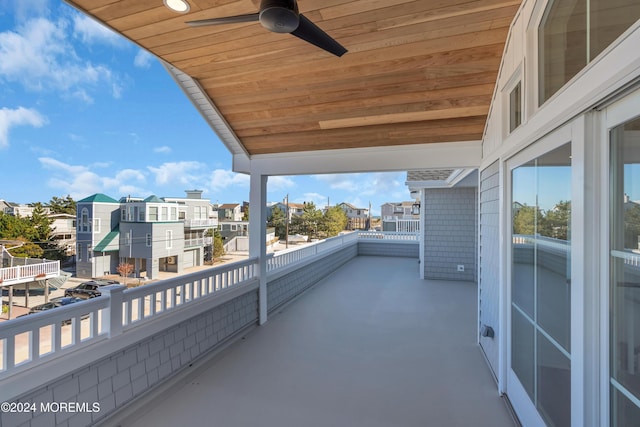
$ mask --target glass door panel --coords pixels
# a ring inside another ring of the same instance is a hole
[[[571,422],[571,357],[570,353],[571,283],[570,227],[571,209],[571,145],[568,143],[512,170],[512,221],[511,304],[511,369],[544,422],[549,426],[568,426]]]
[[[640,119],[634,119],[611,130],[610,175],[611,180],[610,199],[610,365],[611,400],[610,409],[612,426],[623,426],[640,425]]]

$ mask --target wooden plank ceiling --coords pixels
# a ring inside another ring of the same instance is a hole
[[[72,4],[197,80],[217,107],[249,154],[254,154],[479,140],[482,136],[509,26],[520,4],[518,0],[298,0],[299,11],[349,50],[340,59],[289,34],[270,33],[257,22],[205,27],[189,27],[186,21],[258,12],[259,0],[188,0],[191,10],[185,14],[172,13],[160,0],[72,0]]]

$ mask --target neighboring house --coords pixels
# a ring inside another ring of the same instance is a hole
[[[304,203],[300,204],[301,203],[289,203],[287,208],[287,204],[282,202],[277,202],[275,203],[270,203],[267,207],[267,219],[271,216],[274,208],[276,207],[281,210],[284,215],[288,214],[289,221],[291,221],[294,216],[299,216],[303,214],[305,205]]]
[[[24,218],[31,217],[35,208],[35,207],[27,205],[21,204],[14,204],[5,202],[4,204],[9,206],[5,206],[3,212],[6,214],[10,215]],[[46,207],[43,207],[43,212],[46,214],[50,214],[50,208]]]
[[[241,221],[243,217],[242,205],[235,203],[230,204],[214,205],[213,209],[217,212],[219,221]]]
[[[2,199],[0,199],[0,213],[7,213],[7,209],[8,209],[15,205],[14,203],[8,202]]]
[[[76,253],[76,216],[71,214],[49,214],[47,217],[53,221],[50,226],[52,230],[50,239],[55,242],[60,249],[64,251],[68,257]]]
[[[419,214],[412,214],[413,206],[418,202],[414,201],[405,201],[401,202],[388,202],[381,205],[381,213],[382,231],[399,231],[403,229],[406,224],[412,224],[415,222],[417,227],[417,223],[419,220]]]
[[[370,222],[369,209],[367,208],[359,208],[347,202],[343,202],[337,205],[344,211],[347,216],[348,221],[346,230],[369,229]]]
[[[248,236],[249,221],[224,221],[219,223],[218,228],[221,236],[224,241],[228,241],[238,236]]]
[[[77,214],[78,252],[77,271],[78,277],[90,278],[116,273],[118,264],[124,261],[133,265],[136,278],[145,272],[145,276],[151,279],[157,277],[159,271],[181,272],[186,268],[204,264],[204,246],[210,242],[210,238],[205,237],[206,231],[217,226],[217,220],[211,217],[209,200],[201,198],[201,191],[187,191],[187,198],[161,198],[151,196],[144,199],[127,197],[117,201],[105,195],[97,194],[77,202]]]

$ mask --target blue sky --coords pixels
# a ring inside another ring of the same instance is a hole
[[[181,197],[186,189],[199,189],[214,203],[240,202],[249,198],[249,177],[232,172],[230,154],[156,59],[128,41],[103,28],[60,1],[42,0],[0,0],[0,181],[0,199],[20,203],[47,202],[54,196],[63,197],[69,194],[76,200],[98,192],[117,198],[128,195],[145,197],[151,195]],[[371,202],[373,214],[379,214],[381,204],[388,201],[410,200],[404,172],[284,177],[270,177],[268,189],[268,201],[280,201],[288,193],[292,202],[312,201],[323,206],[329,198],[331,205],[345,201],[365,208]]]

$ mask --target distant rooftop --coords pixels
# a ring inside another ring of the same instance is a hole
[[[407,181],[443,181],[447,180],[454,171],[453,169],[439,169],[437,170],[427,170],[411,171],[407,172]]]
[[[100,193],[95,194],[87,197],[83,199],[78,201],[78,203],[86,203],[90,202],[99,203],[119,203],[118,201],[104,194]]]

